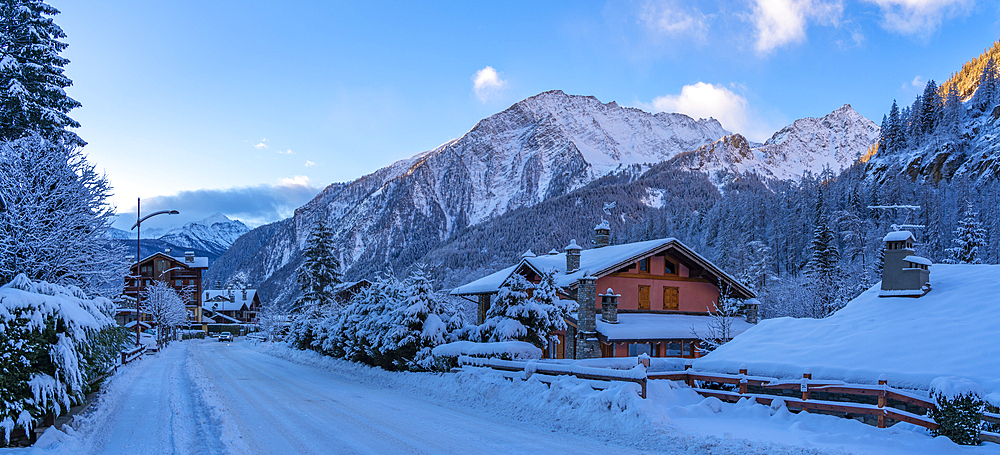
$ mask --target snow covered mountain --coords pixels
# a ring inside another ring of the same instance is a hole
[[[739,134],[727,136],[717,141],[673,158],[672,163],[686,169],[708,173],[713,182],[719,185],[726,183],[732,176],[748,173],[756,174],[767,179],[798,179],[807,171],[815,175],[828,168],[837,173],[855,163],[866,155],[879,137],[879,128],[875,123],[859,114],[849,105],[845,105],[821,118],[806,118],[797,120],[776,133],[763,144],[753,144]]]
[[[261,251],[246,251],[238,242],[213,272],[222,280],[238,270],[253,269],[248,275],[253,282],[263,282],[287,264],[300,262],[298,249],[305,241],[316,218],[323,217],[330,222],[339,243],[345,246],[342,262],[359,274],[369,274],[399,263],[404,268],[454,233],[490,218],[564,194],[612,172],[665,161],[682,152],[693,150],[729,134],[716,119],[694,119],[682,114],[654,113],[598,101],[595,97],[568,95],[560,91],[549,91],[524,100],[499,113],[482,120],[470,132],[435,149],[398,162],[351,182],[331,185],[298,211],[290,222],[276,223],[264,245],[256,238],[250,243]],[[226,264],[237,269],[221,270]]]
[[[210,257],[214,258],[222,254],[241,236],[251,230],[239,220],[231,220],[219,212],[203,220],[189,223],[182,226],[164,229],[160,228],[144,228],[142,232],[143,241],[152,240],[159,240],[165,245],[174,249],[185,248],[209,253]],[[111,227],[106,234],[109,239],[123,241],[136,240],[136,231],[127,231]]]
[[[180,227],[169,230],[166,234],[159,236],[158,239],[171,244],[183,247],[208,251],[218,254],[222,254],[241,236],[251,230],[240,221],[230,219],[219,212],[201,221],[188,223]]]
[[[561,196],[612,174],[638,175],[650,165],[673,159],[689,168],[715,175],[720,185],[728,175],[754,171],[768,178],[796,178],[807,170],[818,173],[827,165],[836,171],[851,164],[865,152],[878,135],[878,128],[847,105],[820,119],[802,119],[779,131],[763,145],[750,143],[741,136],[729,133],[714,119],[695,120],[682,114],[652,113],[599,101],[595,97],[569,95],[553,90],[524,100],[480,122],[471,130],[459,138],[350,182],[332,184],[295,213],[293,218],[256,229],[236,243],[208,270],[208,279],[225,281],[238,272],[260,287],[263,297],[285,302],[296,293],[293,270],[301,261],[300,249],[318,217],[327,220],[343,250],[341,260],[349,278],[366,277],[389,269],[401,270],[418,261],[444,242],[486,221]]]

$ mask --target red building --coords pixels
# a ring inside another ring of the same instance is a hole
[[[570,327],[566,332],[552,333],[556,343],[551,343],[546,357],[563,358],[623,357],[646,353],[652,356],[671,357],[699,357],[695,331],[704,336],[709,332],[710,310],[714,310],[721,293],[719,285],[728,289],[732,297],[748,300],[745,317],[733,321],[732,334],[741,333],[757,321],[757,307],[754,293],[718,267],[676,239],[668,238],[621,245],[607,245],[611,230],[605,222],[595,228],[596,248],[584,250],[573,240],[562,254],[554,250],[546,255],[525,254],[518,264],[454,289],[450,294],[477,299],[479,324],[483,322],[493,296],[512,274],[519,274],[536,284],[544,272],[553,271],[563,297],[578,301],[579,310],[576,316],[567,321]]]
[[[151,284],[153,279],[167,282],[182,295],[188,295],[190,299],[184,303],[188,311],[188,322],[194,324],[202,324],[201,300],[203,271],[208,268],[208,257],[196,257],[193,252],[185,252],[184,257],[172,257],[169,250],[165,252],[159,252],[142,259],[136,264],[132,264],[129,276],[125,280],[125,289],[123,294],[133,299],[137,296],[142,287]],[[142,321],[151,321],[149,314],[142,314]]]

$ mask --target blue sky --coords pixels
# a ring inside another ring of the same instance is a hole
[[[84,105],[70,114],[83,125],[78,132],[90,144],[84,149],[117,189],[113,201],[122,213],[134,211],[136,197],[143,197],[145,209],[175,208],[184,214],[166,222],[197,220],[218,211],[257,225],[287,216],[329,183],[350,180],[464,134],[479,120],[539,92],[556,89],[653,111],[663,110],[719,119],[725,127],[760,142],[796,118],[824,115],[846,103],[878,123],[894,98],[909,104],[928,78],[941,81],[1000,37],[1000,8],[996,3],[970,0],[826,0],[534,2],[440,2],[432,3],[205,1],[92,2],[50,0],[62,13],[54,18],[67,34],[67,73],[75,84],[67,92]]]

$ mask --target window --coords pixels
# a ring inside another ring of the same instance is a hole
[[[665,258],[664,259],[664,274],[669,275],[677,274],[677,267],[669,260]]]
[[[639,261],[639,267],[640,271],[645,272],[649,272],[649,260],[650,259],[646,258]]]
[[[629,357],[635,357],[642,354],[651,355],[652,351],[651,344],[647,343],[629,343],[628,346],[629,353]]]
[[[663,286],[663,310],[679,310],[679,288],[675,287]]]
[[[643,310],[650,310],[650,286],[646,285],[639,285],[638,309]]]
[[[671,341],[665,343],[666,347],[665,352],[665,357],[681,357],[683,354],[681,341]]]

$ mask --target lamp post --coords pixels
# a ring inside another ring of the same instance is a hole
[[[144,217],[140,217],[141,198],[137,198],[137,221],[131,229],[137,229],[136,256],[136,281],[136,345],[139,345],[141,341],[141,315],[140,310],[141,296],[142,278],[140,266],[141,257],[140,254],[141,222],[154,216],[162,214],[169,214],[174,215],[180,213],[175,210],[163,210],[155,212]]]

